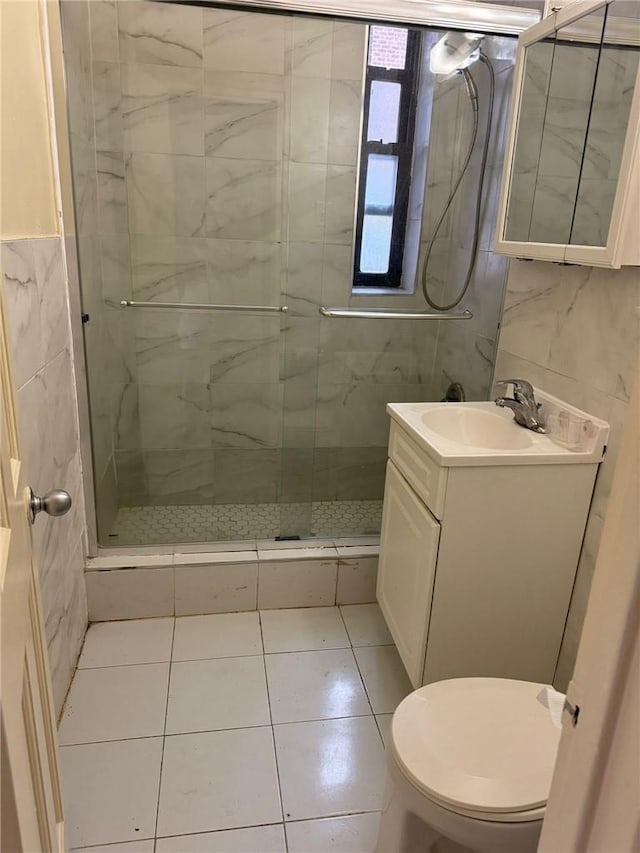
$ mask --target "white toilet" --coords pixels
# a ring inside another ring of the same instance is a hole
[[[432,683],[408,695],[394,712],[388,742],[388,779],[376,851],[382,853],[536,853],[559,741],[562,696],[546,685],[498,678],[462,678]]]

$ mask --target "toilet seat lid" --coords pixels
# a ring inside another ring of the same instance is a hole
[[[452,810],[499,814],[528,811],[546,805],[561,731],[558,710],[548,698],[549,687],[542,684],[495,678],[462,678],[433,683],[413,692],[397,708],[392,721],[391,740],[393,755],[401,770],[425,795]]]

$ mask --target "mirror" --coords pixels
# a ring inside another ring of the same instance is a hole
[[[640,58],[640,4],[616,0],[608,6],[591,109],[591,113],[584,150],[583,165],[577,197],[570,244],[597,246],[606,244],[608,228],[611,217]]]
[[[638,6],[619,0],[599,8],[526,48],[516,140],[504,234],[507,241],[600,246],[606,245],[628,123],[639,58]]]

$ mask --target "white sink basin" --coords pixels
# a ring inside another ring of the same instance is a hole
[[[389,403],[386,410],[393,420],[441,466],[455,466],[555,464],[598,462],[602,459],[609,432],[609,424],[535,388],[536,399],[542,403],[549,420],[549,434],[540,434],[516,424],[511,410],[498,407],[492,402],[444,403]],[[564,441],[569,435],[573,441]]]
[[[520,450],[531,447],[533,433],[517,425],[512,417],[507,421],[499,411],[487,411],[462,405],[448,404],[441,407],[433,408],[423,414],[421,418],[423,424],[446,439],[466,446],[500,450]]]

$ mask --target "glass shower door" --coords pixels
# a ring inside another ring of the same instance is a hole
[[[501,291],[487,232],[482,239],[482,279],[470,292],[478,324],[444,328],[444,323],[325,318],[320,306],[424,311],[424,301],[410,274],[395,291],[354,289],[353,244],[369,26],[346,21],[249,12],[196,5],[119,0],[107,4],[62,0],[83,307],[90,318],[85,328],[99,539],[102,546],[346,536],[379,532],[388,430],[387,402],[440,399],[450,365],[469,388],[472,361],[482,363],[481,389],[490,370]],[[431,209],[453,178],[452,169],[427,169],[426,151],[439,151],[450,161],[451,132],[468,110],[463,87],[451,80],[435,93],[425,70],[417,111],[414,183],[425,191],[408,201],[406,270],[418,269]],[[467,249],[468,222],[453,223],[435,254],[448,269]],[[495,66],[506,93],[512,57],[504,39],[496,39]],[[433,33],[421,33],[425,65]],[[122,300],[147,306],[121,307]],[[244,310],[263,305],[273,311]],[[219,304],[238,310],[213,310]]]

